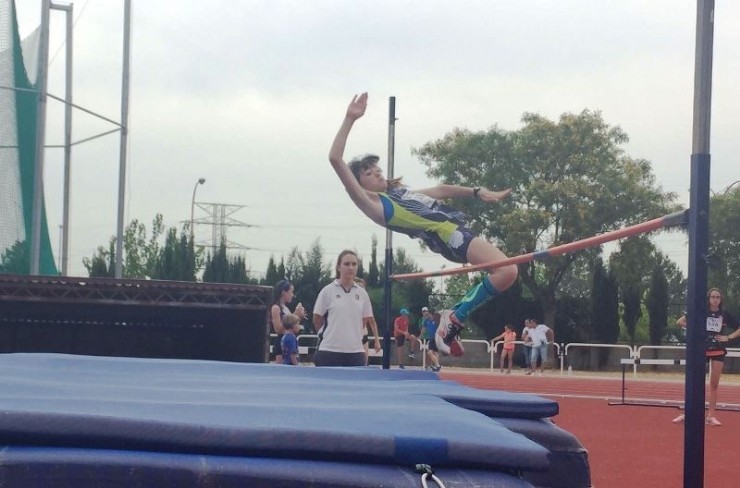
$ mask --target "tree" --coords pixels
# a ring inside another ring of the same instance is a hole
[[[656,248],[647,235],[636,235],[620,241],[618,249],[609,257],[609,266],[615,274],[622,290],[635,294],[640,294],[649,286],[650,274],[656,261]]]
[[[594,274],[591,313],[591,321],[594,338],[597,343],[610,344],[616,344],[619,334],[619,287],[612,270],[606,270],[600,258],[594,263]],[[599,349],[595,351],[599,366],[605,364],[608,359],[608,351],[604,349]]]
[[[4,250],[0,256],[0,273],[15,274],[27,274],[30,267],[29,247],[27,241],[16,241],[12,246]]]
[[[123,240],[123,278],[140,278],[151,277],[155,275],[159,262],[161,250],[159,240],[165,231],[162,214],[158,213],[152,222],[151,236],[147,238],[146,226],[137,219],[133,219],[124,231]]]
[[[685,303],[687,287],[687,281],[677,264],[657,250],[655,256],[656,261],[653,267],[657,266],[661,269],[668,283],[668,316],[677,318],[685,314]]]
[[[558,291],[563,296],[590,300],[593,276],[593,262],[585,259],[576,259],[568,269],[560,283]]]
[[[613,344],[617,341],[619,334],[619,308],[618,285],[614,273],[610,270],[606,270],[601,259],[597,258],[594,264],[592,295],[591,320],[593,336],[597,343]]]
[[[196,274],[203,265],[203,247],[196,248],[189,237],[189,228],[186,224],[181,230],[179,238],[176,227],[165,229],[162,214],[157,214],[153,220],[151,236],[147,236],[146,226],[137,219],[133,219],[124,230],[123,240],[123,250],[122,277],[138,279],[151,278],[167,280],[196,281]],[[117,238],[110,236],[108,249],[99,246],[93,256],[83,258],[83,263],[90,276],[115,277],[115,247]],[[164,245],[159,243],[164,235]]]
[[[122,269],[122,278],[137,278],[141,279],[155,276],[160,257],[160,246],[158,241],[164,230],[162,214],[157,214],[152,223],[152,235],[148,239],[146,226],[137,219],[133,219],[124,230],[122,239],[123,247],[122,254],[123,258]],[[99,245],[95,254],[91,258],[83,257],[83,264],[91,276],[115,277],[115,247],[117,240],[115,236],[110,236],[108,250]]]
[[[262,285],[274,286],[277,282],[281,280],[282,278],[278,273],[277,267],[273,255],[269,259],[267,268],[264,280],[262,280]]]
[[[203,275],[203,282],[214,282],[221,283],[225,282],[228,271],[228,258],[227,258],[225,242],[222,242],[219,248],[215,249],[212,256],[209,251],[207,255]]]
[[[445,294],[439,297],[439,303],[438,308],[443,309],[449,309],[462,299],[470,288],[478,283],[476,281],[477,278],[479,283],[479,277],[474,275],[472,277],[468,274],[456,274],[445,279]]]
[[[669,303],[668,284],[663,268],[656,264],[653,268],[651,275],[651,280],[648,292],[646,298],[646,305],[649,319],[650,345],[660,345],[666,332],[668,324],[668,307]]]
[[[631,237],[620,242],[619,249],[611,255],[609,262],[620,284],[622,299],[625,308],[623,317],[627,331],[631,339],[635,341],[635,327],[642,314],[641,306],[636,296],[643,297],[653,278],[652,273],[657,265],[663,272],[668,284],[668,297],[671,314],[677,317],[682,315],[686,286],[686,281],[677,264],[658,251],[648,237],[642,235]]]
[[[280,263],[279,264],[277,268],[277,276],[281,277],[277,280],[287,278],[286,269],[284,258],[281,257]]]
[[[187,234],[186,229],[183,229],[180,237],[177,236],[177,230],[173,227],[168,230],[164,245],[161,249],[160,253],[152,278],[164,280],[191,281],[195,281],[196,268],[195,255],[192,249],[192,244],[189,240]]]
[[[656,248],[646,235],[636,235],[623,240],[619,244],[619,249],[610,256],[609,267],[614,273],[620,285],[620,294],[623,307],[622,319],[631,342],[634,344],[637,324],[642,314],[642,302],[641,298],[649,283],[650,273],[656,261],[655,256]]]
[[[621,287],[621,292],[623,308],[622,319],[625,325],[625,328],[633,344],[635,341],[635,332],[637,323],[642,315],[641,292],[639,287],[632,284]]]
[[[241,284],[250,284],[252,281],[249,276],[245,261],[241,256],[229,257],[227,252],[226,243],[222,240],[221,244],[211,257],[210,253],[206,260],[203,278],[204,282],[228,283]]]
[[[107,277],[111,278],[115,277],[115,239],[111,239],[108,250],[101,246],[99,246],[91,258],[83,257],[83,264],[87,270],[90,277]]]
[[[589,328],[591,313],[591,298],[575,296],[563,296],[558,301],[558,313],[556,319],[556,324],[558,332],[555,340],[560,343],[585,342],[589,340],[591,330]]]
[[[471,227],[483,237],[497,243],[510,255],[525,253],[574,241],[643,221],[676,210],[675,195],[662,192],[656,185],[649,161],[628,157],[621,147],[629,138],[619,127],[611,127],[602,118],[600,113],[586,110],[578,114],[564,113],[556,123],[536,114],[525,114],[522,119],[524,126],[518,131],[508,132],[494,126],[487,131],[474,132],[456,128],[441,139],[429,143],[414,151],[428,168],[427,174],[446,183],[495,188],[511,187],[513,192],[509,199],[498,205],[489,205],[475,199],[461,200],[455,205],[473,217]],[[540,264],[532,263],[520,265],[520,277],[525,286],[542,305],[545,324],[554,328],[558,288],[576,259],[591,260],[601,249],[590,249],[550,259]]]

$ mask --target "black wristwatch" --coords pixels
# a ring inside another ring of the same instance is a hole
[[[473,189],[473,198],[479,198],[478,195],[481,189],[481,187],[476,187],[474,188]]]

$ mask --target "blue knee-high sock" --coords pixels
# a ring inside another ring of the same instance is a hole
[[[453,307],[455,317],[461,322],[464,322],[472,311],[484,302],[500,293],[495,289],[489,279],[486,277],[477,285],[469,290],[463,299]]]

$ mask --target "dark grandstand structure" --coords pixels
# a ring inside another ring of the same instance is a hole
[[[266,335],[265,316],[270,296],[270,287],[241,285],[122,279],[0,275],[0,352],[47,352],[106,356],[216,360],[246,362],[265,362]]]

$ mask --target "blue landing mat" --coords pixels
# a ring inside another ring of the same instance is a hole
[[[313,368],[198,361],[116,358],[43,354],[10,354],[0,356],[0,437],[5,448],[6,469],[23,464],[34,453],[36,467],[41,468],[36,448],[44,450],[48,461],[72,452],[86,452],[84,464],[106,471],[112,453],[148,452],[182,461],[189,459],[260,459],[283,464],[282,471],[298,461],[312,463],[315,469],[334,464],[399,470],[407,475],[414,464],[424,463],[451,473],[473,472],[506,477],[524,471],[548,471],[550,450],[490,418],[539,419],[557,414],[557,402],[530,395],[477,390],[437,379],[435,374],[416,371],[388,371],[372,368]],[[60,471],[65,465],[52,464]]]

